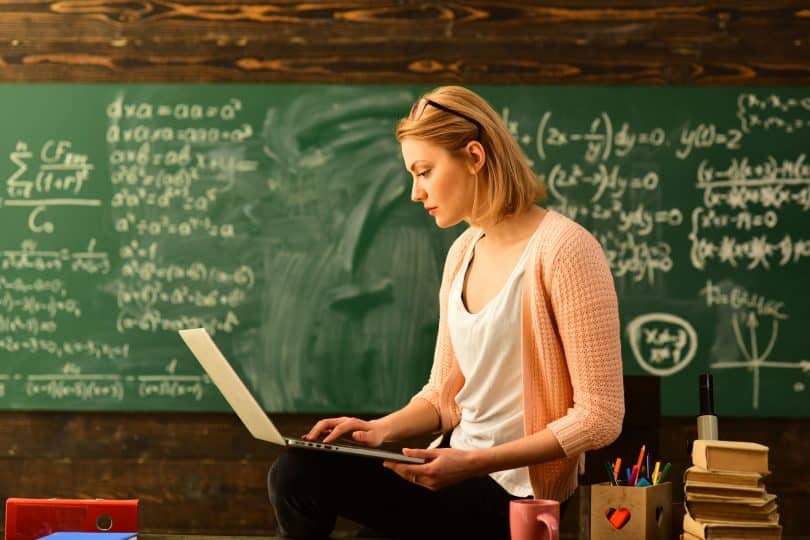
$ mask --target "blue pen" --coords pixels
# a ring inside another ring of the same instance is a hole
[[[630,485],[632,481],[632,472],[630,467],[626,467],[626,472],[627,484]]]

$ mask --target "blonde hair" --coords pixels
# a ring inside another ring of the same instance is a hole
[[[474,226],[490,220],[498,222],[509,216],[517,215],[530,209],[535,203],[544,201],[547,195],[545,181],[532,170],[527,158],[503,121],[486,100],[468,89],[458,86],[442,86],[422,96],[457,114],[427,104],[419,119],[403,118],[397,126],[396,135],[398,141],[408,138],[424,140],[443,148],[452,154],[461,155],[470,141],[478,140],[485,150],[486,158],[482,171],[478,176],[474,191],[473,213],[469,221]]]

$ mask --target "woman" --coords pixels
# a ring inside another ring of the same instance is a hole
[[[402,538],[509,538],[508,508],[510,500],[527,497],[567,500],[577,487],[577,472],[584,462],[584,452],[611,443],[620,432],[624,411],[618,311],[613,280],[600,245],[585,229],[558,213],[536,206],[546,192],[502,120],[484,99],[463,87],[441,87],[418,100],[396,129],[405,165],[413,177],[412,200],[423,205],[439,227],[450,227],[464,220],[471,225],[453,244],[447,255],[440,292],[439,328],[433,366],[427,384],[404,408],[371,422],[347,417],[324,419],[315,424],[305,438],[332,441],[344,435],[369,446],[439,431],[445,435],[440,448],[404,449],[404,454],[426,459],[421,465],[384,462],[385,469],[373,460],[288,449],[275,463],[269,475],[270,498],[276,509],[281,534],[289,537],[326,538],[338,514],[368,526],[381,534]]]

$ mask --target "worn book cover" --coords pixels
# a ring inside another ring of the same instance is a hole
[[[731,471],[755,473],[768,473],[768,447],[757,443],[737,441],[695,440],[693,445],[692,454],[693,464],[711,471]]]
[[[686,510],[693,518],[703,521],[740,521],[763,522],[778,522],[777,504],[775,495],[769,494],[762,501],[752,502],[729,502],[698,500],[699,501],[689,500],[685,501]]]
[[[764,478],[767,473],[748,473],[728,471],[712,471],[693,465],[685,470],[684,475],[684,483],[691,482],[709,484],[762,488],[764,485]]]
[[[745,503],[747,502],[754,503],[765,500],[768,494],[764,488],[741,488],[733,486],[727,487],[714,484],[703,485],[698,483],[687,483],[684,487],[686,500],[698,500],[736,502]]]
[[[683,523],[684,533],[699,540],[736,540],[740,539],[777,540],[781,539],[782,527],[776,523],[739,522],[719,521],[697,521],[689,513],[685,513]]]

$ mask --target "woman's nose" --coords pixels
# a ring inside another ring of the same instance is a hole
[[[420,186],[418,181],[414,181],[412,185],[411,196],[411,200],[414,202],[418,202],[424,199],[425,192]]]

